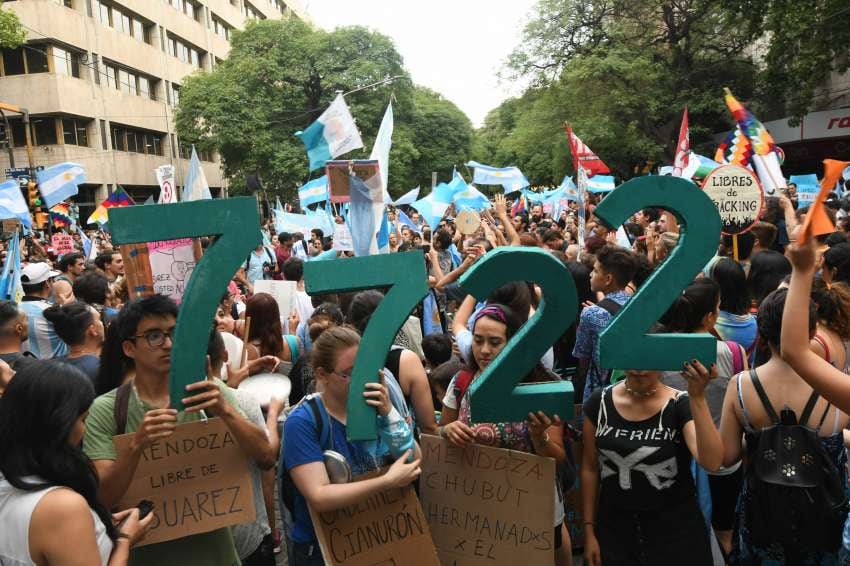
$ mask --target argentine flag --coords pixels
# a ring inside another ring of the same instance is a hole
[[[36,173],[37,180],[44,205],[48,209],[78,193],[78,185],[86,182],[84,169],[81,165],[70,162],[65,162],[47,168]]]
[[[302,210],[306,209],[309,205],[328,200],[328,175],[323,176],[312,180],[301,186],[298,190],[298,194]]]
[[[189,168],[184,183],[182,195],[182,201],[208,200],[212,199],[208,184],[194,145],[193,144]]]
[[[11,179],[0,184],[0,218],[18,218],[29,231],[32,227],[32,220],[18,182],[16,179]]]
[[[454,194],[454,202],[456,210],[459,211],[467,209],[480,210],[491,207],[489,199],[474,186],[469,185],[467,188]]]
[[[434,191],[427,196],[412,203],[411,206],[418,211],[430,228],[435,232],[440,221],[445,214],[448,208],[450,203],[440,201],[435,198]]]
[[[421,228],[414,223],[412,221],[402,210],[396,210],[397,214],[398,222],[403,225],[409,227],[413,232],[421,234],[422,231]]]
[[[317,120],[304,130],[294,133],[304,144],[308,154],[310,171],[323,167],[327,161],[353,150],[363,148],[363,143],[353,118],[341,93],[334,100],[329,107]]]
[[[498,168],[486,165],[474,161],[470,161],[465,165],[474,168],[473,183],[482,184],[495,184],[502,185],[506,194],[530,186],[530,183],[518,167],[514,166],[502,168]]]
[[[394,203],[395,206],[404,205],[409,205],[413,203],[418,197],[420,191],[420,187],[418,185],[417,187],[408,192],[403,195],[397,200]]]
[[[588,178],[586,186],[588,192],[596,193],[613,191],[615,187],[614,176],[599,175],[595,175]]]

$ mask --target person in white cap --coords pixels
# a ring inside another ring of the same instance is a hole
[[[53,271],[47,263],[30,263],[21,270],[21,281],[24,293],[20,308],[28,316],[28,339],[24,345],[24,350],[28,350],[41,359],[48,359],[66,355],[68,351],[67,345],[59,338],[52,325],[43,315],[43,311],[52,305],[47,300],[52,290],[52,278],[61,274],[57,271]]]

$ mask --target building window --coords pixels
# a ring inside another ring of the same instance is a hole
[[[257,9],[245,0],[243,11],[246,18],[251,19],[266,19],[264,15]]]
[[[108,87],[116,89],[130,95],[139,96],[156,100],[156,86],[159,80],[139,73],[116,66],[110,63],[105,63],[107,82]]]
[[[124,33],[149,44],[151,43],[150,32],[152,25],[130,12],[116,6],[106,3],[101,0],[91,0],[93,7],[92,11],[97,15],[102,24],[113,27],[118,31]]]
[[[33,140],[34,145],[54,145],[58,143],[55,119],[51,117],[41,117],[37,118],[31,118],[32,130],[35,139]]]
[[[58,74],[80,78],[80,59],[79,54],[58,47],[52,46],[53,71]]]
[[[88,140],[87,124],[81,120],[65,118],[61,120],[63,132],[63,140],[66,145],[75,145],[89,147]]]
[[[25,46],[24,50],[27,67],[27,73],[31,74],[38,73],[45,73],[49,71],[47,54],[45,45],[38,45],[36,46]]]
[[[108,147],[107,137],[106,130],[106,124],[104,120],[99,120],[99,123],[101,139],[102,149],[106,150]]]
[[[3,49],[3,55],[4,75],[19,75],[25,73],[25,66],[24,61],[23,48],[18,48],[16,49]]]
[[[212,17],[212,27],[215,34],[229,41],[231,32],[231,27],[214,15]]]
[[[202,51],[174,36],[169,35],[168,40],[168,54],[183,62],[190,64],[196,68],[202,69],[205,55]]]
[[[162,155],[163,148],[162,147],[163,134],[113,124],[111,129],[113,149],[120,151],[131,152],[150,155]]]
[[[171,96],[172,104],[175,107],[179,105],[180,97],[180,86],[172,84],[172,92]]]

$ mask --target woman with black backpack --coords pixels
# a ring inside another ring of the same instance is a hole
[[[769,347],[771,356],[766,363],[739,374],[730,381],[724,401],[721,429],[724,446],[724,465],[731,466],[742,459],[744,448],[742,437],[746,437],[746,451],[744,484],[739,499],[730,564],[759,564],[769,561],[779,564],[835,564],[841,540],[841,529],[844,517],[833,509],[833,497],[843,501],[846,456],[843,445],[843,430],[850,418],[816,393],[779,354],[786,351],[785,336],[787,326],[794,326],[803,340],[798,349],[810,352],[809,339],[815,335],[815,308],[809,297],[809,289],[792,315],[788,312],[787,289],[779,289],[766,296],[761,303],[757,317],[760,341]]]
[[[787,300],[784,306],[784,319],[782,325],[781,343],[783,358],[810,386],[827,400],[845,413],[850,413],[850,382],[847,375],[807,347],[808,337],[802,328],[811,327],[814,316],[810,309],[806,309],[810,294],[816,268],[815,242],[810,237],[807,243],[791,246],[788,253],[793,269]],[[840,540],[839,564],[850,564],[850,523],[845,523],[842,536]],[[832,497],[830,515],[847,515],[846,497],[843,501],[837,501]]]

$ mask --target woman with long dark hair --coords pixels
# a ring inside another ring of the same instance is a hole
[[[747,280],[743,267],[737,262],[729,258],[720,258],[711,268],[708,276],[720,286],[720,302],[719,313],[713,329],[721,339],[733,341],[739,344],[746,350],[749,361],[753,361],[757,340],[757,330],[756,317],[749,311],[750,303],[747,291]]]
[[[80,448],[85,429],[85,418],[94,399],[94,390],[89,380],[76,368],[58,361],[37,361],[18,372],[0,397],[0,525],[0,564],[107,564],[111,566],[127,564],[130,548],[143,537],[153,518],[153,513],[140,522],[137,509],[127,510],[113,516],[97,499],[98,480],[91,463]]]
[[[276,300],[269,293],[256,293],[248,301],[246,307],[246,318],[251,320],[248,338],[249,342],[247,359],[252,360],[264,356],[275,356],[282,361],[282,373],[288,375],[292,366],[298,359],[301,353],[300,345],[296,336],[290,334],[284,335],[280,317],[280,310]]]
[[[469,387],[495,359],[526,320],[502,304],[490,303],[476,313],[473,320],[472,333],[472,351],[467,362],[467,368],[456,375],[450,383],[443,401],[439,433],[453,444],[463,447],[475,443],[525,452],[555,459],[558,463],[563,463],[566,457],[562,423],[558,415],[546,415],[541,411],[529,413],[528,420],[516,422],[484,423],[473,423],[471,417],[471,401],[467,393]],[[571,545],[567,531],[563,528],[564,514],[563,499],[556,481],[552,491],[556,502],[553,520],[554,560],[560,565],[569,563]],[[525,383],[557,380],[557,376],[545,370],[540,363],[521,381]]]
[[[101,346],[104,340],[104,326],[99,312],[92,307],[79,301],[61,305],[55,305],[44,310],[44,316],[53,326],[57,334],[69,347],[68,354],[61,359],[83,371],[94,383],[99,371]]]

